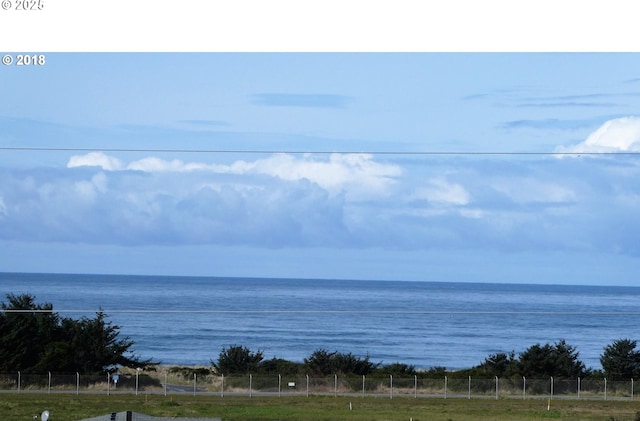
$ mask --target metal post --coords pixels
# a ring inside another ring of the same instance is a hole
[[[608,379],[604,378],[604,399],[607,400],[607,380]]]
[[[135,391],[135,395],[138,396],[139,382],[139,371],[136,371]]]
[[[631,378],[631,399],[633,402],[634,398],[634,380],[635,379]]]
[[[498,376],[495,376],[495,399],[497,400],[499,397],[499,381]]]
[[[523,378],[523,399],[526,399],[526,378],[525,376],[521,377]]]
[[[278,374],[278,396],[281,397],[281,376],[282,375]]]
[[[554,392],[554,380],[552,375],[550,378],[550,397],[553,398]]]
[[[414,398],[417,398],[417,375],[414,375]]]
[[[306,378],[306,396],[308,399],[309,395],[309,376],[307,373]]]
[[[337,378],[337,374],[334,374],[334,396],[337,396],[337,385],[338,381]]]
[[[365,394],[365,375],[363,375],[362,378],[362,395],[364,398]]]
[[[20,393],[21,389],[21,373],[22,372],[18,371],[18,385],[17,383],[18,389],[18,393]]]
[[[194,397],[196,395],[197,381],[197,373],[194,373],[194,384],[193,393]]]
[[[221,397],[224,397],[224,374],[222,374],[221,379]]]
[[[252,395],[252,374],[250,374],[249,377],[249,396],[251,399]]]
[[[390,397],[392,400],[393,396],[393,375],[390,375]]]
[[[48,394],[52,393],[51,392],[51,373],[49,370],[48,375]]]
[[[471,376],[469,376],[468,379],[468,399],[471,399]]]
[[[444,398],[447,399],[447,380],[448,382],[447,376],[444,376]]]
[[[80,379],[80,377],[79,372],[76,372],[76,394],[79,395]]]
[[[169,373],[165,372],[165,376],[164,389],[164,396],[167,396],[167,388],[168,374]]]
[[[110,385],[111,377],[109,372],[107,375],[107,395],[110,395]]]

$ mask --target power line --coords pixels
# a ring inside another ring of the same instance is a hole
[[[241,154],[324,154],[359,154],[382,155],[455,155],[462,156],[487,155],[558,156],[593,156],[640,155],[640,151],[598,152],[550,152],[546,151],[538,152],[500,151],[403,151],[384,150],[380,151],[370,150],[347,150],[343,151],[335,150],[330,151],[324,150],[293,150],[285,149],[273,150],[251,149],[184,149],[180,148],[174,149],[146,148],[89,148],[69,147],[65,148],[57,147],[6,147],[0,146],[0,150],[24,152],[32,151],[39,152],[126,152],[165,153]]]

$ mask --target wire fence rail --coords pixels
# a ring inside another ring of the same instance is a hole
[[[219,375],[199,375],[194,373],[192,377],[173,373],[150,375],[144,373],[124,374],[88,375],[78,373],[72,374],[37,374],[17,373],[0,373],[0,392],[16,393],[135,394],[161,394],[168,395],[187,394],[200,395],[286,396],[309,396],[313,395],[410,397],[473,398],[512,399],[548,398],[618,400],[635,400],[635,379],[623,381],[610,381],[606,379],[559,379],[552,377],[547,379],[511,378],[463,378],[453,377],[425,378],[418,376],[345,376],[337,375],[321,377],[270,375],[225,376]]]

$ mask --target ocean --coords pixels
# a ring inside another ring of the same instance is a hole
[[[601,369],[599,358],[605,346],[620,338],[640,339],[640,327],[636,324],[640,313],[640,287],[622,287],[378,281],[190,277],[0,273],[0,301],[6,302],[6,294],[30,293],[38,303],[52,303],[55,313],[76,318],[93,317],[100,308],[107,314],[107,320],[120,327],[120,337],[129,336],[135,343],[132,350],[143,359],[150,358],[163,364],[206,365],[217,358],[223,347],[242,345],[254,351],[263,350],[266,360],[274,357],[301,362],[319,348],[368,357],[372,362],[386,364],[401,362],[423,369],[438,367],[461,369],[476,366],[492,353],[514,351],[518,354],[534,344],[554,343],[563,339],[579,351],[579,359],[592,369]]]

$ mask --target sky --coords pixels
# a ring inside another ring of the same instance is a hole
[[[0,71],[0,172],[0,271],[323,278],[612,285],[634,285],[639,264],[640,156],[640,54],[629,52],[222,52],[47,52],[45,66],[4,66]]]

